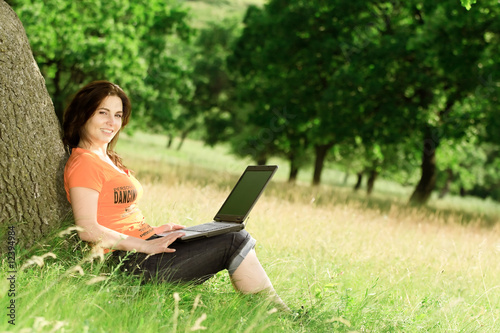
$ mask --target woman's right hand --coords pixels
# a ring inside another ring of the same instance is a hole
[[[163,237],[148,241],[146,241],[145,251],[144,252],[148,254],[171,253],[175,252],[175,250],[168,247],[171,244],[177,239],[185,235],[185,233],[180,231],[179,232],[175,231],[177,232],[172,232]]]

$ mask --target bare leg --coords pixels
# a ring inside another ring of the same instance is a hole
[[[267,274],[260,263],[254,250],[251,250],[232,275],[231,280],[235,289],[245,294],[265,293],[269,295],[271,300],[276,303],[277,306],[286,311],[290,311],[288,308],[277,294]]]

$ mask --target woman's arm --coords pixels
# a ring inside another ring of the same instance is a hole
[[[128,251],[135,250],[139,252],[150,254],[165,252],[175,252],[175,250],[167,247],[178,238],[185,234],[181,232],[174,232],[164,237],[149,241],[123,234],[102,226],[97,221],[97,209],[99,192],[90,188],[80,187],[74,187],[69,190],[70,198],[76,225],[84,229],[78,233],[82,240],[94,243],[98,243],[101,247]]]

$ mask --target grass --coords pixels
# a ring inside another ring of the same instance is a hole
[[[53,252],[58,258],[47,257],[43,266],[32,265],[17,274],[16,291],[17,316],[15,328],[4,318],[0,323],[0,331],[27,332],[181,332],[201,331],[220,332],[494,332],[500,329],[500,225],[484,223],[485,214],[474,212],[479,208],[456,207],[451,197],[447,209],[407,207],[398,197],[389,202],[389,194],[379,190],[371,200],[342,186],[312,188],[306,184],[310,174],[303,172],[300,185],[286,184],[287,166],[277,159],[280,167],[275,179],[252,212],[246,229],[258,240],[257,252],[277,291],[294,311],[293,315],[276,312],[263,298],[240,295],[232,290],[227,273],[222,272],[201,286],[142,283],[140,279],[117,272],[115,262],[85,259],[90,251],[72,233],[61,237],[54,235],[31,250],[17,249],[22,265],[30,256]],[[177,222],[189,225],[211,219],[248,161],[235,160],[224,147],[208,148],[195,141],[188,141],[181,151],[167,150],[165,137],[139,133],[132,138],[123,136],[118,147],[126,162],[143,184],[145,192],[141,208],[151,224]],[[0,283],[1,306],[5,309],[8,280],[2,279]],[[1,276],[8,274],[4,259]],[[493,222],[497,207],[493,206],[490,216]],[[83,275],[71,268],[81,266]]]

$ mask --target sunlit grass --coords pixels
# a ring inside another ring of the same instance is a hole
[[[450,205],[446,211],[424,208],[407,207],[403,201],[388,201],[386,194],[376,194],[369,200],[347,188],[325,186],[314,188],[305,183],[293,186],[286,183],[286,167],[280,163],[279,173],[252,212],[246,228],[257,240],[257,253],[279,294],[294,311],[293,315],[274,312],[272,305],[259,297],[243,296],[233,292],[227,273],[223,272],[201,286],[184,286],[165,284],[141,284],[141,280],[116,272],[114,263],[86,260],[88,248],[78,241],[74,231],[68,235],[54,236],[28,253],[19,251],[24,263],[32,255],[54,253],[57,257],[46,256],[42,268],[34,264],[18,274],[17,299],[18,309],[16,327],[9,325],[5,319],[0,322],[0,331],[52,332],[190,332],[193,327],[196,331],[219,332],[422,332],[495,332],[500,326],[500,224],[484,228],[481,215],[467,215]],[[173,222],[189,225],[211,220],[237,178],[249,161],[240,161],[229,155],[224,147],[209,148],[196,141],[188,141],[181,151],[167,150],[165,137],[137,133],[133,138],[123,136],[117,149],[144,186],[145,194],[139,206],[152,225]],[[6,296],[7,280],[1,280],[2,307]]]
[[[191,25],[196,28],[203,28],[209,22],[219,22],[227,18],[235,18],[241,22],[249,5],[263,6],[268,1],[262,0],[199,0],[195,1],[191,1],[187,1],[185,4],[190,10]]]
[[[246,166],[255,163],[249,159],[239,159],[229,153],[229,147],[222,145],[211,147],[204,145],[201,141],[187,140],[180,150],[166,148],[167,139],[163,136],[154,134],[136,133],[133,137],[122,135],[117,149],[125,156],[128,164],[138,157],[148,159],[149,166],[142,171],[141,164],[132,168],[147,174],[152,177],[155,173],[159,178],[162,168],[180,168],[184,171],[177,177],[196,179],[205,185],[221,183],[219,177],[225,177],[228,186],[233,185],[227,179],[236,179]],[[371,207],[377,207],[383,210],[387,210],[394,206],[406,207],[414,187],[405,186],[380,178],[375,184],[374,192],[367,198],[364,188],[354,193],[353,188],[355,180],[355,174],[350,174],[344,184],[345,173],[332,169],[323,170],[322,181],[325,185],[318,188],[311,188],[312,171],[310,167],[299,172],[298,183],[300,187],[299,193],[312,197],[324,204],[343,203],[353,201]],[[434,194],[428,205],[422,209],[434,212],[439,209],[442,214],[449,211],[452,216],[461,215],[459,223],[467,223],[471,221],[490,225],[500,221],[500,206],[498,202],[471,197],[461,197],[449,195],[442,199],[438,199]],[[288,179],[289,171],[288,161],[272,157],[267,164],[278,164],[279,168],[274,178],[277,182],[284,183]],[[211,173],[210,178],[200,174],[199,167]],[[296,192],[295,187],[284,192],[285,197]]]

